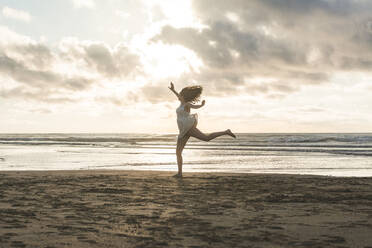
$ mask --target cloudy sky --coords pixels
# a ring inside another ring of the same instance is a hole
[[[199,128],[206,132],[229,128],[237,132],[372,132],[372,1],[364,0],[229,0],[125,0],[49,0],[0,0],[0,132],[104,132],[177,133],[175,109],[180,105],[167,87],[170,81],[174,81],[177,91],[186,85],[201,84],[204,88],[203,97],[206,101],[206,106],[199,110]]]

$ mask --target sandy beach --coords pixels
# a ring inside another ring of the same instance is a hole
[[[1,172],[0,189],[0,247],[173,247],[372,247],[372,178],[345,178],[291,175],[252,174],[185,173],[182,180],[173,178],[171,172],[115,171],[86,171],[48,171]]]

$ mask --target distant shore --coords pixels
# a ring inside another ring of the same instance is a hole
[[[81,170],[79,171],[0,171],[0,247],[367,247],[372,245],[372,178],[310,176],[306,175],[257,174],[210,173],[185,173],[183,179],[174,179],[171,172],[95,170]]]

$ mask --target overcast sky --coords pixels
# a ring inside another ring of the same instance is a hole
[[[372,132],[372,1],[364,0],[249,0],[198,0],[193,1],[181,0],[103,0],[0,0],[0,132],[103,132],[178,133],[175,110],[179,104],[176,98],[167,88],[170,81],[174,81],[177,91],[188,85],[199,84],[205,88],[201,99],[206,99],[206,105],[199,110],[199,128],[206,132],[230,129],[237,132]]]

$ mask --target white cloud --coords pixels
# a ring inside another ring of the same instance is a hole
[[[9,29],[8,27],[0,25],[0,38],[1,36],[0,42],[0,46],[5,46],[13,44],[20,45],[18,44],[30,43],[31,41],[32,40],[28,37],[17,33]]]
[[[75,8],[85,8],[83,7],[89,8],[93,8],[95,7],[95,3],[94,0],[71,0]]]
[[[237,23],[239,21],[239,17],[236,13],[232,12],[227,12],[226,15],[227,18],[231,21],[235,23]]]
[[[28,22],[31,20],[31,16],[28,12],[21,10],[19,10],[7,7],[3,7],[2,12],[3,15],[7,18],[15,19],[18,20],[26,22]]]
[[[201,24],[196,16],[194,15],[192,7],[192,0],[142,0],[142,2],[147,9],[148,15],[152,23],[157,22],[164,24],[169,24],[175,27],[195,27],[201,29],[207,27]]]
[[[208,28],[200,29],[194,26],[184,25],[178,26],[171,22],[161,27],[162,29],[151,41],[167,45],[182,46],[194,52],[195,56],[200,59],[204,67],[198,72],[191,71],[187,77],[213,89],[213,93],[217,95],[226,95],[246,93],[254,95],[263,94],[269,98],[293,94],[311,85],[328,84],[332,75],[341,71],[354,71],[369,75],[372,67],[372,57],[370,53],[365,53],[371,49],[371,16],[369,10],[372,6],[370,1],[291,1],[291,5],[281,4],[276,1],[239,1],[206,0],[192,2],[192,16],[196,16],[203,26],[207,24]],[[254,82],[244,79],[264,78],[268,77],[275,78],[275,82],[270,83],[262,82]],[[161,7],[164,13],[171,21],[172,8],[164,3]]]
[[[138,56],[134,53],[123,43],[119,43],[115,46],[110,46],[104,42],[90,41],[82,41],[75,38],[63,39],[57,47],[33,40],[26,36],[20,35],[5,27],[0,26],[0,37],[7,37],[0,40],[0,98],[7,99],[22,99],[26,101],[34,101],[52,103],[64,103],[78,100],[85,103],[90,98],[101,94],[102,89],[117,82],[123,83],[123,87],[128,87],[126,82],[134,81],[136,76],[140,74],[142,66]],[[101,90],[95,91],[98,86]]]
[[[120,10],[116,10],[115,14],[120,17],[125,19],[126,18],[130,17],[130,14],[126,12]]]

